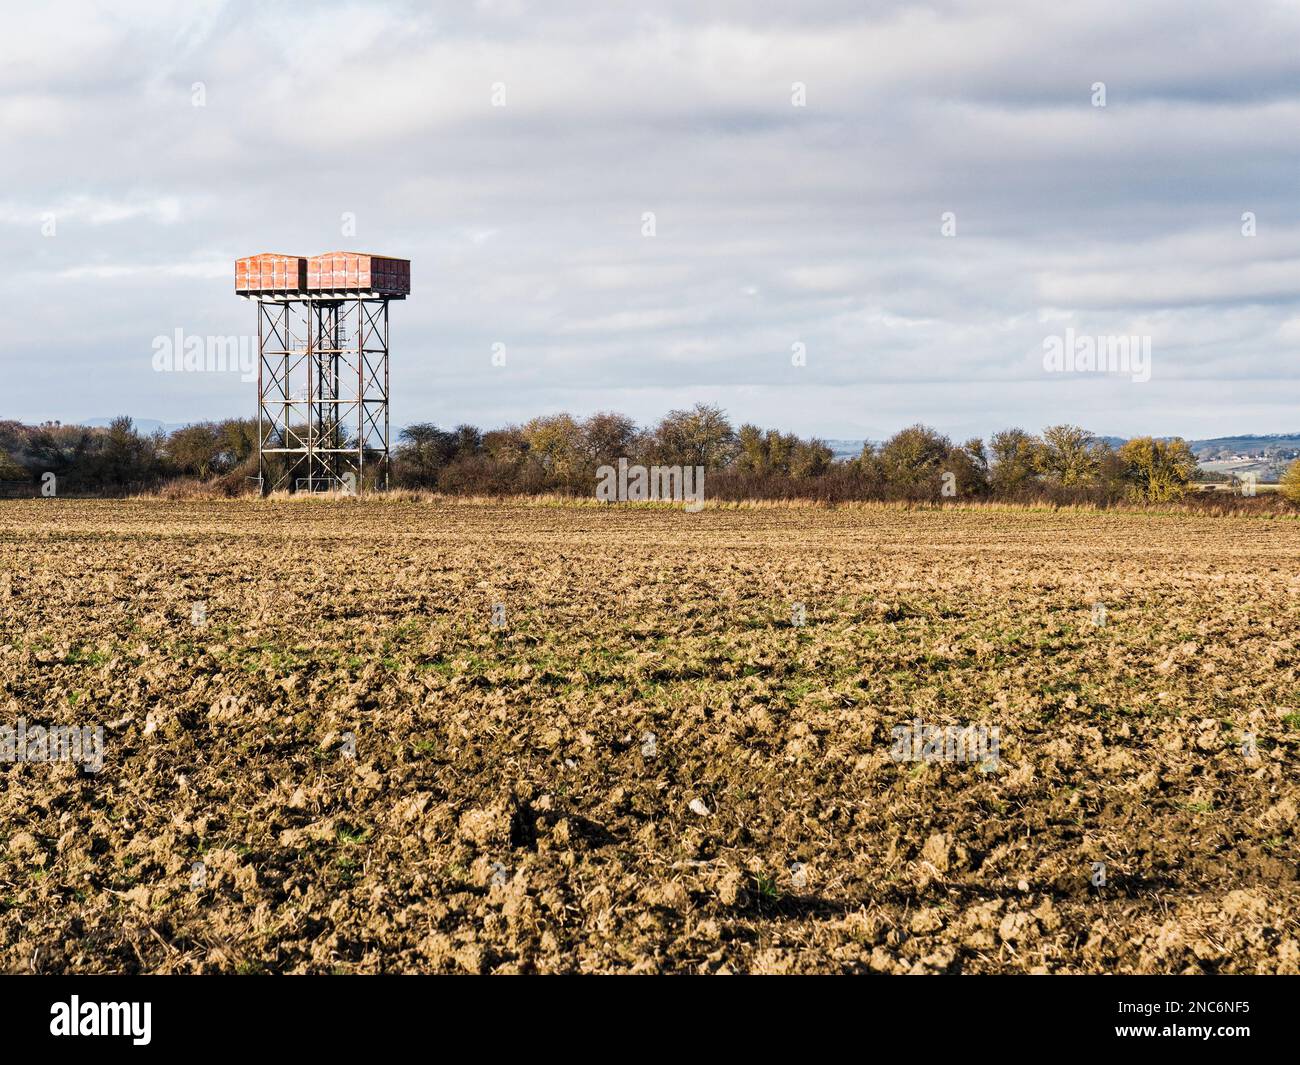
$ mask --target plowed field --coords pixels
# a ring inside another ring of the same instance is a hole
[[[1300,792],[1300,523],[1296,519],[1054,511],[771,508],[704,510],[384,501],[369,499],[180,502],[0,500],[0,725],[103,727],[103,768],[40,760],[0,762],[0,970],[9,972],[738,971],[1010,972],[1300,972],[1300,889],[1296,821]],[[893,729],[912,722],[998,729],[995,760],[895,759]]]

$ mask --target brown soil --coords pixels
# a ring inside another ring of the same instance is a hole
[[[0,764],[0,971],[453,971],[1300,972],[1296,815],[1300,797],[1300,522],[1285,518],[998,510],[811,509],[681,510],[361,501],[0,501],[0,724],[104,724],[107,758],[97,776],[65,764]],[[894,762],[890,728],[917,717],[931,724],[985,724],[1002,732],[997,766]],[[792,625],[792,603],[805,603],[806,625]]]

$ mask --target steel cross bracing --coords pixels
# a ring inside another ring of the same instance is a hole
[[[258,310],[259,373],[258,445],[260,482],[264,493],[280,489],[315,491],[387,488],[390,462],[388,297],[299,298],[289,295],[256,295]]]

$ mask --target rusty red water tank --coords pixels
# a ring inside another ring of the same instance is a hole
[[[307,287],[308,261],[306,257],[272,253],[262,253],[235,260],[235,292],[285,291],[302,291]]]
[[[312,290],[339,291],[370,291],[391,295],[406,295],[410,293],[410,260],[357,252],[337,251],[310,257],[307,261],[307,289]]]

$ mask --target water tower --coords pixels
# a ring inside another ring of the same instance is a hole
[[[410,260],[353,252],[333,252],[311,257],[264,253],[236,261],[235,287],[238,295],[258,305],[258,478],[264,494],[281,488],[293,491],[355,490],[387,487],[390,461],[389,394],[389,302],[406,298],[410,291]]]

